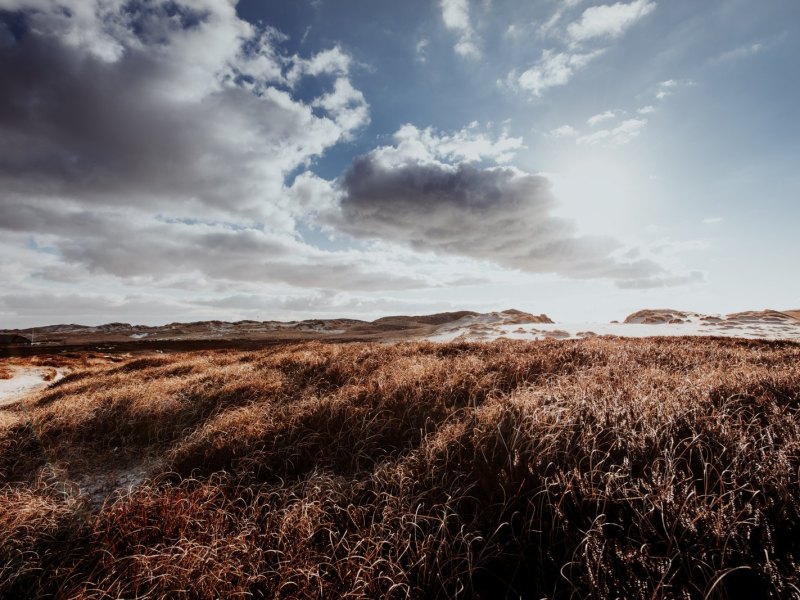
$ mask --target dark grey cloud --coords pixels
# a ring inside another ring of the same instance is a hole
[[[126,26],[114,39],[121,46],[119,57],[111,61],[81,47],[72,47],[58,27],[43,31],[33,27],[37,13],[30,13],[28,26],[14,43],[0,46],[0,132],[5,142],[0,148],[0,181],[6,194],[17,192],[29,197],[79,198],[82,203],[97,205],[132,205],[178,211],[201,207],[263,216],[265,207],[279,195],[284,175],[364,123],[364,119],[343,124],[332,111],[316,117],[311,106],[293,99],[286,86],[281,84],[279,62],[257,89],[234,81],[237,74],[251,66],[253,56],[243,56],[239,47],[254,41],[259,32],[232,32],[225,46],[213,55],[216,33],[208,28],[220,26],[208,10],[188,32],[169,18],[157,19],[158,13],[142,16],[144,5],[118,3],[119,11],[114,16]],[[363,108],[363,97],[351,88],[343,93]],[[207,71],[203,67],[204,56],[190,56],[189,51],[206,51]],[[79,26],[63,16],[62,28]],[[198,47],[206,39],[211,49]]]
[[[336,228],[358,238],[384,240],[407,245],[416,250],[470,257],[533,273],[555,273],[574,278],[608,278],[618,281],[635,281],[642,285],[665,271],[656,263],[646,259],[622,261],[612,256],[623,244],[609,237],[577,235],[574,223],[553,215],[557,204],[547,178],[504,167],[482,168],[464,163],[452,165],[433,160],[411,160],[379,150],[356,159],[339,183],[342,194],[338,208],[324,217]]]

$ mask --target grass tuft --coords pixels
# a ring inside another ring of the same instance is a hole
[[[636,340],[595,338],[577,341],[323,345],[315,343],[251,351],[198,352],[135,358],[119,364],[88,363],[16,408],[19,418],[0,422],[0,597],[349,598],[800,598],[800,344],[689,338]]]

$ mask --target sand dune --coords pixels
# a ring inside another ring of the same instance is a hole
[[[514,324],[507,322],[497,313],[488,313],[477,319],[465,319],[440,327],[429,339],[437,341],[465,340],[480,341],[501,338],[537,340],[552,338],[562,339],[601,336],[633,337],[674,336],[710,336],[737,337],[753,339],[779,339],[800,341],[800,320],[787,313],[772,310],[750,311],[723,316],[671,309],[644,309],[631,314],[623,322],[601,323],[566,323],[538,322],[534,324]]]
[[[57,349],[114,351],[203,349],[309,340],[352,341],[393,341],[423,339],[438,341],[463,340],[490,340],[504,337],[513,339],[580,338],[602,335],[626,337],[673,336],[716,336],[773,339],[800,340],[800,310],[783,312],[774,310],[747,311],[725,315],[711,315],[677,309],[643,309],[628,315],[622,323],[555,322],[545,314],[538,315],[514,309],[484,313],[469,311],[444,312],[427,315],[395,315],[368,321],[352,319],[314,319],[288,322],[247,320],[235,322],[211,321],[176,323],[155,327],[117,323],[98,326],[58,325],[20,330],[0,330],[0,349],[7,354],[19,351],[38,353]]]

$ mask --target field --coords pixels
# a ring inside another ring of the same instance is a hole
[[[35,359],[37,365],[71,370],[65,377],[0,412],[0,597],[341,598],[800,598],[800,343],[691,337],[628,339],[599,337],[585,340],[372,344],[301,343],[256,350],[223,350],[104,358]]]

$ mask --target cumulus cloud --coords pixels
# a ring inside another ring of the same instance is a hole
[[[440,0],[440,7],[443,21],[446,28],[458,34],[459,38],[454,48],[459,55],[470,58],[477,58],[481,56],[481,52],[479,44],[479,40],[473,28],[470,18],[470,9],[468,0]]]
[[[612,128],[599,130],[587,135],[581,136],[576,139],[576,143],[580,145],[598,145],[600,144],[611,147],[617,147],[627,144],[634,139],[639,136],[642,130],[648,122],[646,119],[629,119]]]
[[[2,0],[0,16],[0,136],[0,226],[4,256],[18,259],[15,267],[0,261],[7,292],[33,286],[53,290],[71,286],[133,288],[212,281],[232,287],[250,285],[372,290],[405,289],[432,284],[399,265],[389,271],[390,258],[356,250],[323,251],[305,242],[296,230],[297,215],[305,212],[316,181],[301,174],[289,188],[285,180],[339,142],[347,140],[369,122],[369,105],[350,79],[351,59],[338,45],[304,57],[285,52],[285,36],[277,30],[242,21],[228,0],[129,2],[110,0],[99,3],[67,0],[57,4],[40,0]],[[296,87],[313,77],[317,96],[299,95]]]
[[[497,163],[505,163],[512,159],[518,150],[525,148],[522,138],[509,136],[505,131],[495,138],[485,131],[481,131],[478,122],[473,122],[467,127],[449,134],[438,132],[431,127],[420,129],[410,124],[403,125],[393,136],[396,145],[380,147],[373,152],[385,162],[403,162],[409,160],[420,162],[428,162],[439,159],[451,161],[476,162],[487,160]]]
[[[519,75],[517,82],[521,88],[530,92],[535,96],[541,96],[543,92],[551,88],[567,84],[577,70],[581,69],[602,54],[602,50],[585,53],[557,52],[548,49],[543,51],[542,56],[536,64]]]
[[[285,174],[349,135],[368,121],[368,108],[362,95],[343,76],[337,79],[333,90],[309,104],[297,101],[283,85],[294,79],[280,74],[295,67],[293,58],[279,56],[274,45],[280,37],[270,29],[260,30],[238,19],[232,6],[223,0],[208,0],[204,3],[128,5],[121,2],[101,3],[90,23],[85,3],[75,1],[75,13],[52,6],[25,13],[25,29],[14,43],[0,49],[0,126],[7,142],[0,151],[0,180],[8,194],[23,193],[28,197],[73,199],[97,205],[157,205],[160,209],[235,212],[262,219],[271,210],[263,199],[279,195]],[[342,74],[348,63],[338,58],[298,60],[305,72]]]
[[[567,33],[571,41],[579,43],[598,38],[614,39],[620,37],[634,24],[655,10],[656,4],[651,0],[635,0],[634,2],[628,3],[619,2],[612,5],[603,5],[590,7],[585,10],[579,20],[570,24],[567,28]]]
[[[377,240],[408,246],[417,251],[446,255],[458,255],[532,273],[554,273],[573,278],[607,278],[619,281],[645,282],[665,274],[659,265],[649,260],[620,261],[613,255],[622,245],[610,237],[577,235],[573,222],[555,216],[556,201],[547,178],[510,167],[495,166],[480,167],[465,161],[444,161],[434,154],[423,155],[414,148],[404,146],[402,134],[395,145],[379,148],[357,159],[338,183],[340,197],[337,205],[321,217],[332,227],[360,239]]]

